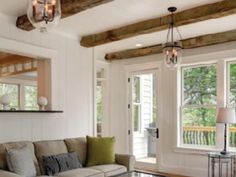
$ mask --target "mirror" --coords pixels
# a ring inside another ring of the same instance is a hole
[[[47,98],[49,103],[46,109],[50,109],[50,77],[50,59],[41,59],[29,57],[12,53],[0,52],[0,96],[7,95],[10,101],[8,107],[5,109],[12,110],[39,110],[38,102],[38,98],[43,96]]]

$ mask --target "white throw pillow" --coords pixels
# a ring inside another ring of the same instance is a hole
[[[29,177],[35,177],[36,175],[36,170],[33,159],[31,151],[25,146],[24,146],[20,148],[6,148],[7,161],[8,167],[10,171],[22,176]]]

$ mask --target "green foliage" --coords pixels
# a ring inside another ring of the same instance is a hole
[[[215,107],[205,108],[204,105],[216,105],[216,69],[215,65],[211,65],[209,66],[205,66],[186,68],[183,71],[183,76],[184,80],[183,81],[183,99],[184,106],[194,105],[197,108],[184,108],[183,111],[183,125],[186,126],[215,126],[215,121],[216,111]]]
[[[215,65],[211,65],[207,66],[203,66],[186,68],[183,71],[183,105],[184,107],[182,111],[182,121],[183,127],[215,127],[216,123],[215,119],[216,115],[216,105],[217,101],[216,99],[217,87],[216,83],[217,79],[216,74],[216,69]],[[204,145],[215,145],[215,137],[210,139],[208,132],[204,132],[201,134],[199,134],[197,139],[204,139]],[[186,134],[184,131],[183,135],[183,139],[186,140]],[[195,145],[198,142],[194,142]],[[203,145],[202,143],[198,145]]]
[[[229,91],[230,89],[229,95],[229,99],[228,103],[234,106],[236,106],[236,64],[230,64],[230,74],[229,72],[230,76],[230,86]]]
[[[9,107],[10,105],[10,109],[11,108],[19,109],[19,86],[18,84],[14,84],[0,83],[0,94],[1,96],[5,94],[8,94],[10,97],[11,101]]]
[[[27,110],[38,110],[37,98],[38,90],[37,92],[37,87],[35,86],[24,86],[24,91],[25,95],[23,96],[25,96],[24,100],[25,98],[24,103],[24,109]]]

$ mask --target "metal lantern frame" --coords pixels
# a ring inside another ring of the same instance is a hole
[[[178,29],[175,25],[174,18],[174,12],[176,12],[177,8],[175,7],[169,7],[168,10],[171,14],[171,20],[168,31],[167,36],[166,42],[167,43],[163,44],[163,49],[162,47],[165,57],[165,62],[167,66],[171,67],[175,67],[179,65],[181,61],[180,52],[183,49],[181,41],[174,41],[174,30],[175,28],[178,34],[180,39],[182,39],[182,37]]]

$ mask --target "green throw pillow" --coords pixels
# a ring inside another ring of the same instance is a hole
[[[92,166],[96,165],[109,164],[115,163],[115,156],[114,149],[115,141],[115,137],[101,137],[103,138],[97,137],[91,137],[87,136],[87,166]]]

